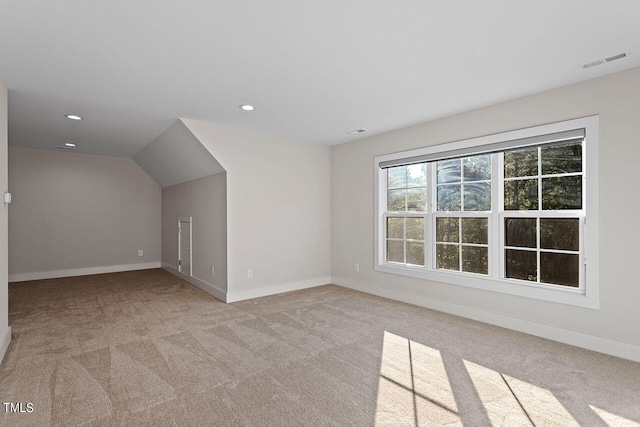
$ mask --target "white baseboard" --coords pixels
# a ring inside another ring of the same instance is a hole
[[[640,346],[632,344],[561,328],[474,308],[403,292],[348,278],[332,277],[332,283],[340,286],[375,295],[471,319],[567,344],[630,360],[640,362]]]
[[[27,281],[80,276],[109,273],[159,268],[161,267],[161,262],[150,262],[146,263],[121,265],[94,267],[52,271],[27,273],[9,274],[8,279],[9,282],[20,282]]]
[[[227,293],[226,298],[226,302],[231,303],[266,296],[298,290],[330,284],[331,282],[331,277],[321,277],[302,281],[289,283],[285,284],[253,289],[231,293]]]
[[[0,363],[1,363],[8,348],[11,340],[11,327],[9,326],[5,328],[5,329],[0,336]]]
[[[222,290],[211,284],[196,277],[186,275],[178,271],[176,266],[163,262],[162,268],[190,283],[224,302],[230,303],[287,292],[325,285],[331,283],[331,277],[324,277],[311,279],[303,281],[287,283],[285,284],[230,293]]]
[[[190,283],[213,296],[221,301],[226,302],[226,292],[220,289],[212,284],[193,276],[188,276],[178,271],[176,267],[168,263],[162,262],[162,268],[168,271],[178,277]]]

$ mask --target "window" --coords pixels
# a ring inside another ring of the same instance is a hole
[[[596,116],[499,134],[406,152],[377,157],[376,270],[593,308],[598,307],[597,236],[597,150],[598,120]]]
[[[488,274],[488,214],[491,210],[491,155],[480,155],[435,162],[436,183],[435,242],[435,268],[483,274]]]
[[[427,189],[426,164],[394,167],[387,170],[387,214],[385,218],[386,224],[386,259],[391,262],[396,262],[409,265],[424,266],[425,241],[424,228],[425,213],[427,198]]]

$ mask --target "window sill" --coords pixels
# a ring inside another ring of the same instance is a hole
[[[375,270],[381,272],[465,287],[535,299],[575,306],[594,309],[599,309],[599,299],[597,294],[584,292],[584,290],[571,288],[564,288],[551,285],[533,285],[526,282],[503,280],[486,277],[470,273],[425,270],[421,267],[414,267],[388,263],[376,264]]]

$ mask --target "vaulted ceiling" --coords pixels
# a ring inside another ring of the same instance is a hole
[[[0,2],[0,75],[9,89],[9,144],[52,149],[66,142],[76,143],[80,152],[133,157],[179,118],[195,119],[313,143],[337,144],[610,73],[640,65],[640,2],[631,0],[450,1],[320,0],[157,1],[7,0]],[[85,118],[75,123],[64,117],[69,112]],[[256,109],[245,113],[238,106],[251,103]],[[351,136],[350,131],[363,128],[366,132]],[[601,64],[583,68],[602,59]]]

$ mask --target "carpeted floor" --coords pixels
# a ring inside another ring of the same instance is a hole
[[[330,285],[232,304],[223,303],[161,269],[143,271],[9,284],[12,342],[0,368],[0,425],[13,426],[170,426],[373,426],[437,425],[640,426],[640,364]]]

